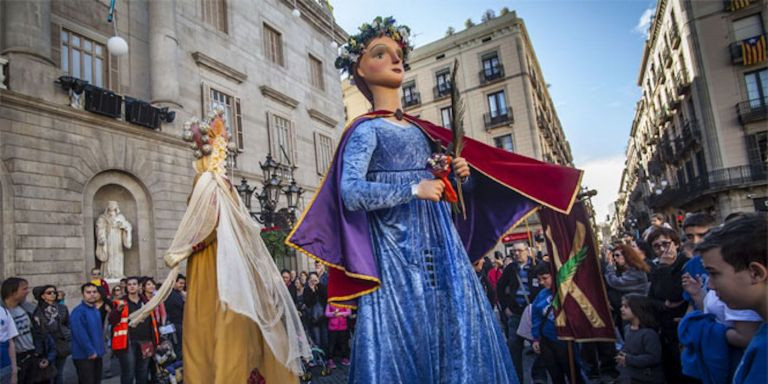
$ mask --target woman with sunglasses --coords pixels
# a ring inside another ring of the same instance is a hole
[[[52,384],[59,384],[63,383],[63,369],[66,359],[70,353],[71,334],[68,310],[66,306],[58,302],[58,295],[57,288],[52,285],[46,285],[41,287],[35,288],[33,293],[38,303],[38,305],[33,314],[35,321],[38,325],[42,334],[48,341],[52,340],[55,345],[55,358],[50,359],[50,363],[55,365],[57,372],[56,376]]]
[[[687,307],[683,298],[682,279],[683,267],[688,260],[685,255],[679,252],[680,240],[678,233],[671,229],[661,227],[652,231],[647,238],[656,256],[654,261],[655,267],[650,274],[650,283],[649,298],[653,299],[659,309],[658,319],[660,324],[660,333],[662,345],[664,371],[667,382],[672,383],[686,383],[693,379],[683,376],[680,362],[679,343],[677,331],[677,325],[686,312]]]
[[[643,257],[638,250],[625,243],[621,243],[616,245],[608,257],[604,275],[609,298],[613,311],[614,319],[617,325],[622,324],[620,310],[622,296],[629,294],[637,294],[645,296],[648,290],[648,273],[650,269],[643,259]],[[619,331],[623,330],[623,327],[619,326]]]

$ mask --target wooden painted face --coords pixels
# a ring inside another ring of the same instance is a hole
[[[362,78],[372,91],[377,87],[392,88],[399,88],[403,82],[404,72],[403,51],[397,42],[387,36],[383,36],[371,40],[366,47],[357,67],[357,75]]]

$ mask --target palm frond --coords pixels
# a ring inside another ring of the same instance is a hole
[[[460,94],[457,81],[457,75],[459,67],[459,60],[455,59],[450,78],[451,94],[451,111],[452,117],[451,121],[452,141],[450,149],[454,157],[460,157],[463,146],[465,132],[463,126],[464,106]],[[459,201],[459,209],[466,221],[466,208],[463,196],[462,185],[461,180],[457,180],[457,193]]]

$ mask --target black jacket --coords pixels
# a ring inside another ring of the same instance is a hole
[[[178,290],[172,289],[170,294],[164,303],[167,315],[167,318],[169,322],[177,326],[183,324],[183,315],[185,303],[183,296]]]
[[[520,306],[516,300],[516,292],[520,286],[520,282],[518,277],[519,273],[519,266],[517,262],[512,262],[504,269],[496,287],[498,300],[501,310],[510,309],[510,311],[516,314],[522,314],[524,310],[524,306]],[[542,287],[539,285],[538,280],[534,275],[533,263],[529,263],[526,267],[528,270],[528,279],[524,282],[528,288],[528,302],[532,302]]]

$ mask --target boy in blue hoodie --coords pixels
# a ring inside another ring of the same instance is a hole
[[[98,287],[91,282],[82,285],[81,290],[83,297],[83,302],[73,310],[70,317],[72,337],[72,345],[71,352],[78,376],[80,384],[101,383],[102,357],[105,352],[105,345],[102,330],[102,322],[100,312],[95,306],[99,298]]]
[[[732,309],[752,309],[764,319],[762,324],[745,351],[733,379],[734,384],[766,383],[768,379],[768,327],[765,320],[768,315],[768,247],[764,238],[768,232],[768,216],[760,213],[745,215],[727,222],[721,226],[710,231],[696,249],[701,255],[703,263],[709,275],[708,285],[715,290],[720,299]]]

